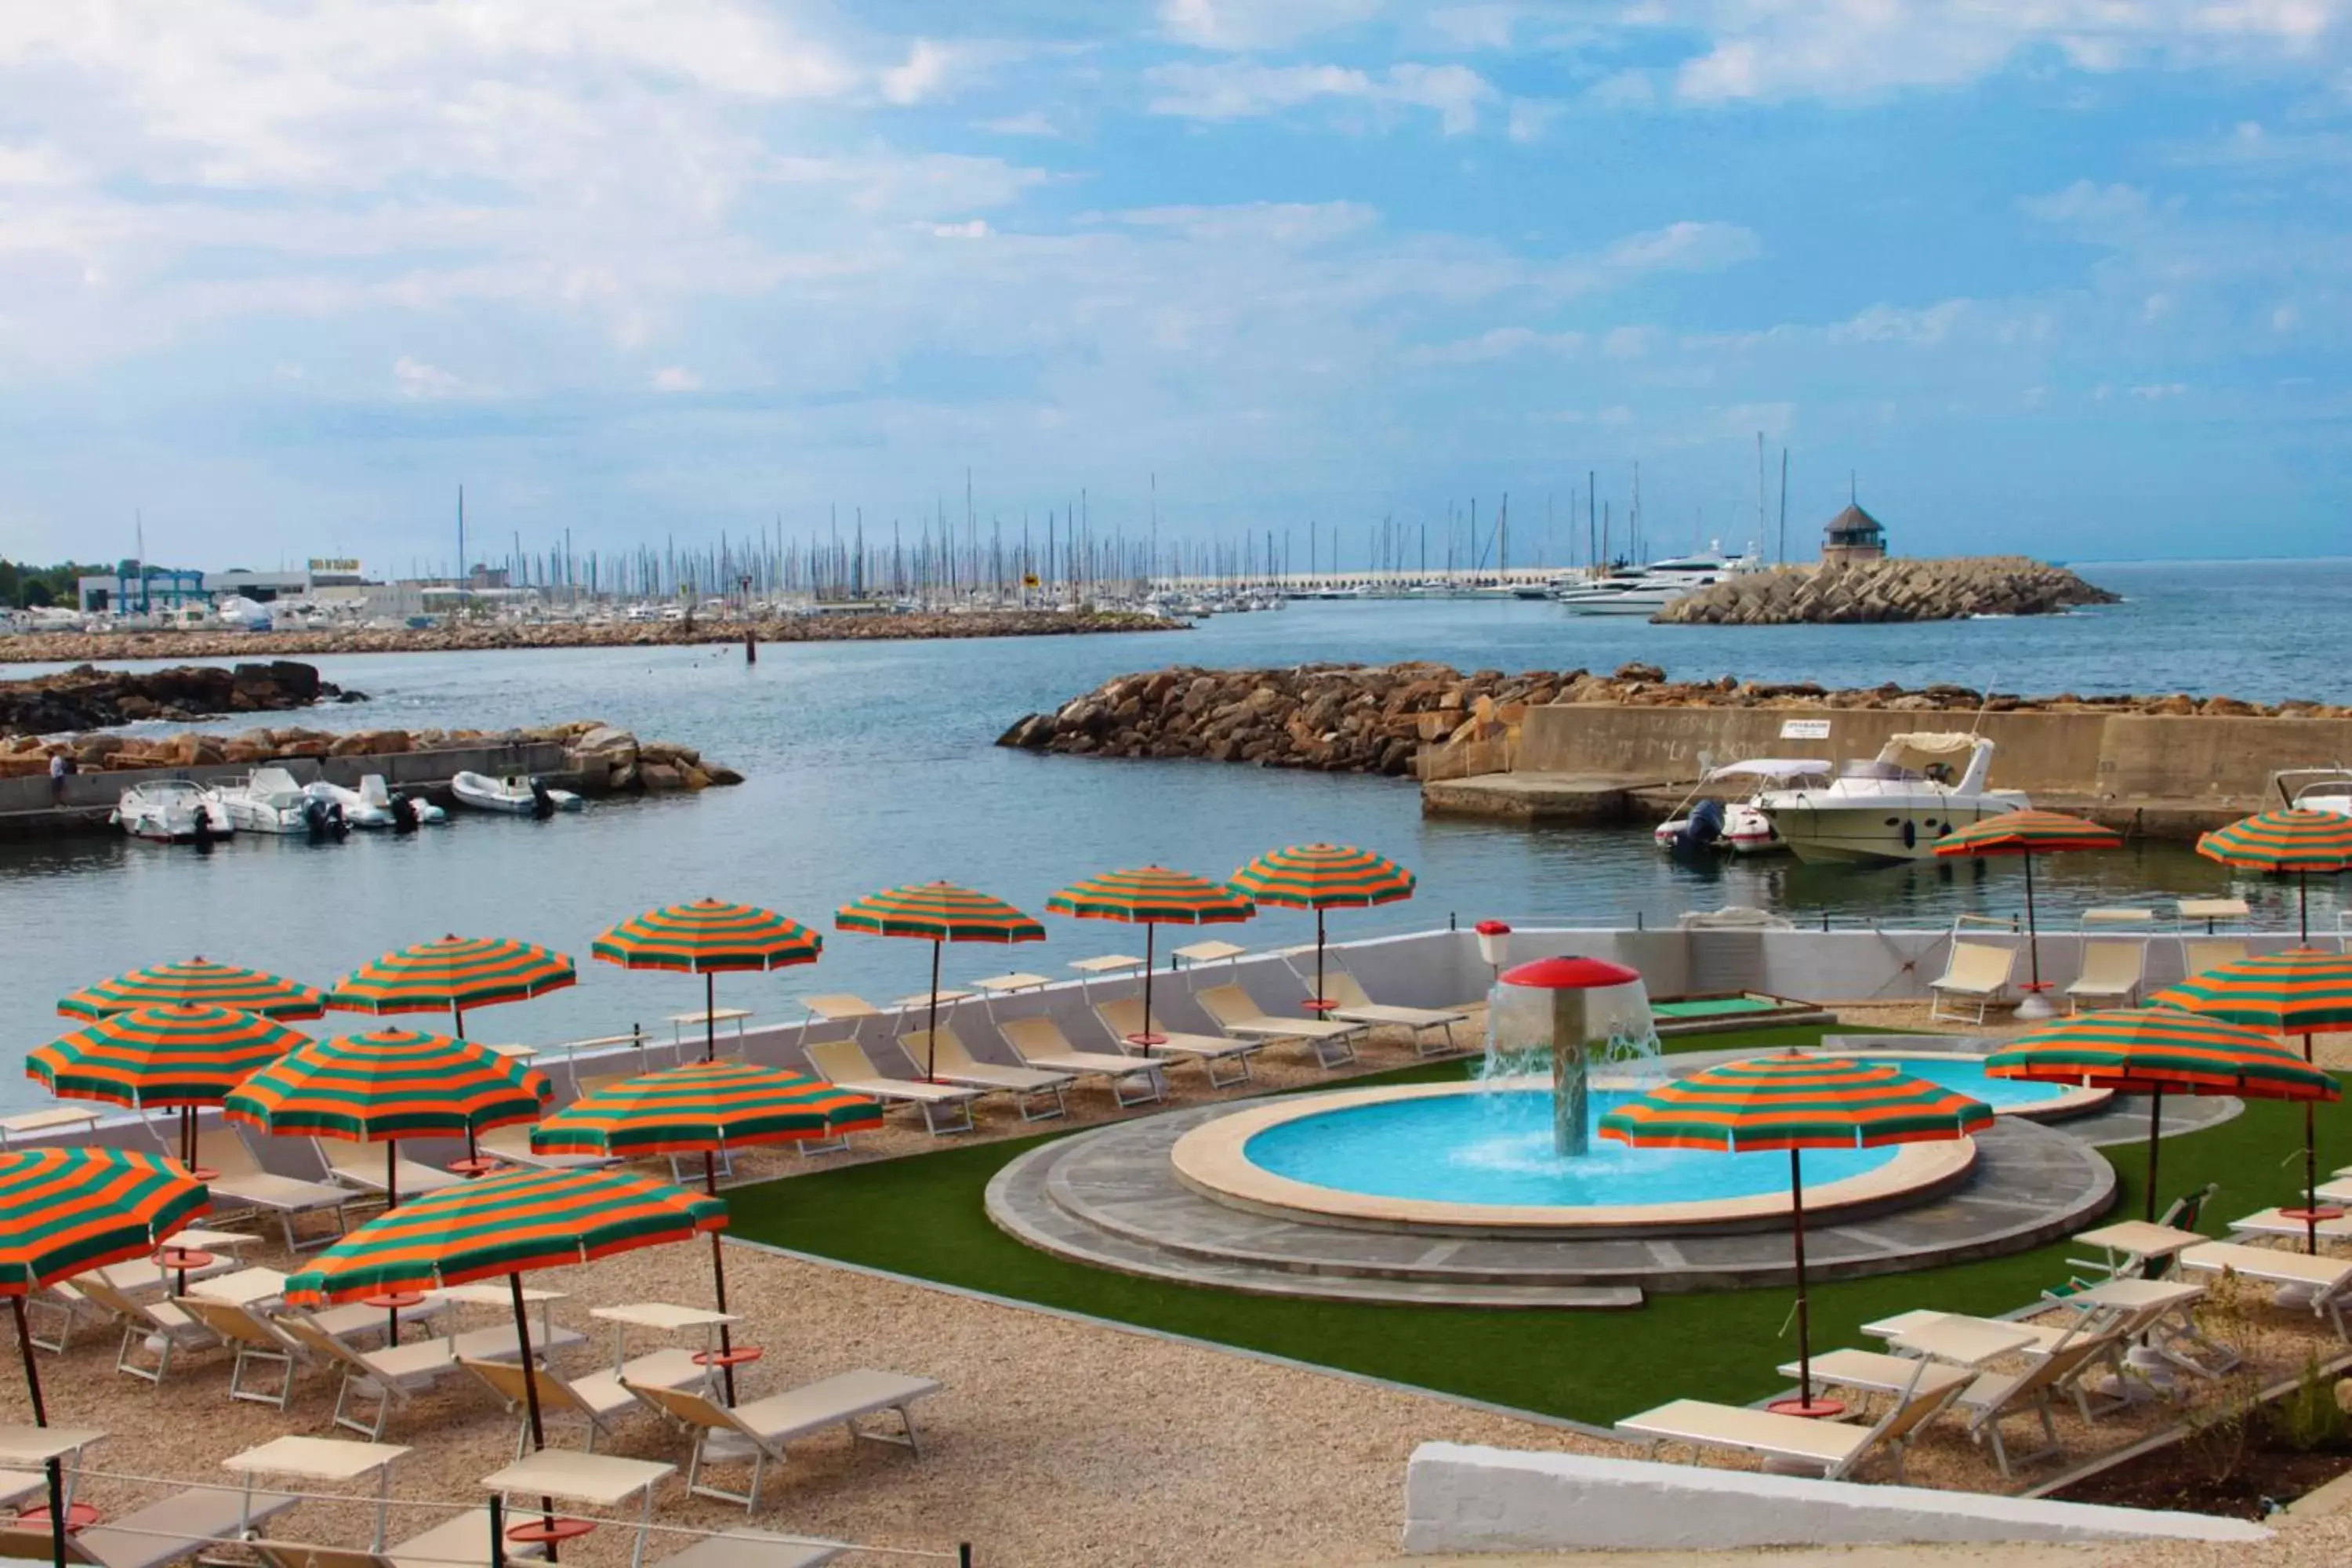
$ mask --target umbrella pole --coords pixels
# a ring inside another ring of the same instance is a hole
[[[719,1326],[722,1376],[727,1404],[731,1406],[737,1402],[730,1325],[722,1321]],[[711,1237],[716,1310],[722,1314],[728,1310],[723,1250],[719,1233],[714,1229]],[[717,1195],[715,1158],[712,1151],[705,1150],[704,1154],[706,1193],[713,1196]]]
[[[1793,1249],[1797,1295],[1796,1306],[1797,1326],[1800,1341],[1800,1401],[1802,1405],[1811,1405],[1809,1291],[1807,1284],[1804,1243],[1804,1215],[1801,1190],[1801,1151],[1793,1145],[1790,1151]]]
[[[715,972],[706,970],[706,1063],[715,1062]]]
[[[2308,913],[2308,870],[2298,870],[2299,903],[2299,943],[2307,947],[2309,942]]]
[[[46,1427],[46,1409],[27,1322],[24,1296],[18,1295],[10,1299],[29,1394],[37,1426]]]
[[[938,1015],[940,965],[944,942],[935,938],[929,1002],[929,1032],[927,1038],[925,1074],[927,1081],[935,1082],[936,1047],[939,1025]]]
[[[193,1173],[195,1162],[194,1108],[192,1103],[181,1107],[183,1160],[184,1167]]]
[[[2157,1215],[2157,1187],[2161,1105],[2163,1091],[2160,1082],[2151,1089],[2144,1216],[2148,1223],[2154,1223]]]
[[[1153,972],[1155,967],[1154,941],[1156,934],[1156,925],[1147,920],[1147,953],[1143,986],[1142,1054],[1148,1061],[1151,1056],[1151,994]]]
[[[1325,910],[1318,905],[1316,911],[1318,931],[1316,990],[1318,1002],[1328,1001],[1325,987]]]
[[[2033,856],[2028,854],[2023,856],[2030,963],[2032,989],[2039,995],[2041,985],[2038,955],[2038,931],[2036,920],[2032,870]]]
[[[2305,1217],[2307,1255],[2315,1256],[2318,1213],[2315,1194],[2316,1173],[2315,1104],[2307,1099],[2304,1105],[2305,1139],[2305,1158],[2306,1179]],[[2306,1063],[2314,1062],[2314,1044],[2312,1033],[2306,1032],[2303,1037]]]
[[[510,1297],[520,1352],[520,1365],[523,1368],[529,1426],[534,1453],[544,1449],[543,1426],[537,1387],[527,1310],[519,1271],[509,1274]],[[554,1521],[551,1497],[542,1496],[542,1524],[551,1527]],[[549,1562],[556,1561],[556,1545],[551,1540],[548,1544]]]

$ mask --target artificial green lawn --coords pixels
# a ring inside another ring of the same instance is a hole
[[[982,1213],[983,1189],[1000,1166],[1045,1138],[969,1146],[733,1190],[730,1233],[749,1240],[1600,1425],[1680,1395],[1745,1403],[1786,1385],[1773,1368],[1795,1354],[1793,1333],[1782,1333],[1793,1296],[1786,1287],[1703,1294],[1654,1294],[1636,1311],[1582,1312],[1365,1305],[1264,1299],[1146,1280],[1061,1261],[1000,1233]],[[1813,1287],[1813,1343],[1817,1349],[1863,1342],[1859,1324],[1911,1307],[1992,1314],[2013,1309],[2069,1275],[2064,1258],[2082,1247],[2063,1242],[2005,1258]],[[2300,1185],[2301,1107],[2253,1101],[2241,1116],[2210,1130],[2165,1141],[2158,1204],[2210,1181],[2222,1189],[2203,1226],[2289,1198]],[[1673,1043],[1677,1049],[1759,1048],[1818,1039],[1820,1029],[1782,1029],[1696,1037]],[[2321,1171],[2352,1161],[2352,1112],[2339,1103],[2319,1107]],[[2118,1170],[2118,1216],[2140,1215],[2146,1145],[2105,1150]],[[1349,1081],[1355,1085],[1460,1079],[1465,1065],[1451,1060]]]

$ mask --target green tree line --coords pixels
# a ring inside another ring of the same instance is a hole
[[[0,604],[17,608],[45,607],[54,605],[74,605],[78,602],[77,578],[106,571],[104,567],[69,563],[43,566],[0,558]]]

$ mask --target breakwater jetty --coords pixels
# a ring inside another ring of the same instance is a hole
[[[2063,613],[2074,607],[2118,602],[2118,596],[2064,569],[2021,556],[1940,559],[1895,558],[1780,568],[1730,577],[1667,604],[1651,619],[1661,624],[1744,626],[1897,623]]]
[[[845,612],[751,618],[719,617],[685,621],[477,622],[461,620],[423,627],[310,628],[263,631],[152,630],[0,635],[0,664],[172,658],[211,658],[279,656],[590,647],[646,647],[742,643],[748,635],[763,643],[969,638],[1124,633],[1183,629],[1182,623],[1140,613],[1033,610],[957,612]]]
[[[64,671],[20,680],[0,682],[0,736],[43,735],[89,731],[148,721],[191,720],[224,714],[290,710],[325,701],[365,701],[365,693],[347,691],[321,679],[313,666],[289,660],[241,662],[230,667],[183,666],[142,674],[100,668],[85,663]]]
[[[1211,670],[1184,667],[1118,677],[1048,713],[1026,715],[999,736],[999,745],[1076,756],[1201,760],[1420,779],[1424,811],[1542,824],[1654,821],[1714,762],[1771,754],[1844,759],[1873,756],[1890,735],[1907,730],[1979,730],[1998,742],[1992,782],[2143,835],[2182,838],[2274,803],[2263,796],[2272,771],[2352,762],[2352,709],[2305,701],[2257,705],[2225,697],[1989,693],[1957,685],[1830,689],[1810,683],[1669,679],[1658,666],[1631,662],[1606,675],[1585,670],[1463,673],[1444,665],[1412,663],[1384,666],[1320,665],[1282,669]]]

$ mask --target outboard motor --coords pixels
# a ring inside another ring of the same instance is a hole
[[[414,798],[404,791],[391,792],[388,804],[394,834],[404,834],[415,832],[420,825],[419,814]]]
[[[530,816],[541,820],[551,818],[556,814],[557,805],[547,787],[540,778],[535,775],[529,779],[529,787],[532,799]]]
[[[344,837],[348,831],[348,825],[340,804],[315,796],[305,798],[302,809],[306,827],[310,839],[316,841]]]
[[[1725,824],[1725,807],[1720,800],[1706,797],[1695,803],[1683,827],[1677,835],[1675,847],[1679,851],[1693,851],[1713,847],[1723,837]]]

